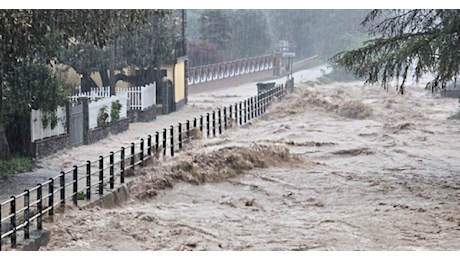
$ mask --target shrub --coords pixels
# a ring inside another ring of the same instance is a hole
[[[119,120],[120,116],[120,114],[122,106],[118,99],[117,100],[112,102],[112,105],[110,114],[112,122]]]

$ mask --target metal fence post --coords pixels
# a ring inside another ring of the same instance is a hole
[[[60,199],[61,205],[65,205],[65,172],[61,172],[60,179]]]
[[[180,151],[182,148],[182,124],[180,123],[178,123],[178,145]]]
[[[187,136],[187,140],[190,140],[190,121],[188,120],[186,120],[186,128]]]
[[[48,188],[49,194],[52,196],[49,196],[48,203],[50,208],[49,213],[50,216],[53,216],[54,212],[54,179],[52,178],[49,179],[50,182],[48,186]]]
[[[237,110],[238,106],[236,102],[234,108],[234,112],[235,118],[234,117],[235,121],[234,119],[236,125],[238,125],[238,108]]]
[[[256,98],[256,117],[259,117],[260,115],[260,95],[257,95]]]
[[[266,111],[267,101],[268,92],[266,90],[263,94],[263,113],[267,112]]]
[[[233,117],[232,110],[232,105],[230,105],[229,108],[229,118],[232,118]]]
[[[130,146],[131,152],[131,168],[134,169],[135,165],[135,144],[133,143],[131,143],[131,148]]]
[[[99,159],[99,195],[103,195],[103,156],[100,156]]]
[[[155,136],[155,152],[158,153],[159,149],[159,133],[160,132],[156,131]]]
[[[209,138],[210,134],[210,115],[208,112],[206,117],[207,119],[207,135]]]
[[[244,122],[246,125],[247,119],[247,99],[246,99],[243,101],[244,105]]]
[[[141,167],[143,165],[144,157],[144,140],[142,137],[140,140],[140,163]]]
[[[163,155],[166,156],[167,146],[167,130],[165,127],[163,130]]]
[[[30,192],[29,190],[25,190],[26,193],[24,197],[24,205],[25,209],[24,214],[24,221],[26,224],[24,228],[24,237],[25,239],[29,239],[30,237],[30,198]],[[0,225],[0,231],[1,229],[1,223]],[[0,220],[1,218],[1,213],[0,215]],[[0,206],[0,210],[1,212],[1,208]],[[1,241],[0,243],[1,245]]]
[[[11,196],[12,200],[10,203],[10,215],[12,215],[10,218],[10,222],[11,228],[13,231],[13,232],[10,237],[11,241],[11,246],[12,248],[16,248],[17,244],[15,243],[17,242],[16,239],[16,198],[15,196]]]
[[[120,183],[122,184],[124,183],[125,173],[125,148],[123,147],[121,147],[121,153],[120,158],[121,156],[120,160],[121,158],[120,165]]]
[[[197,127],[197,118],[194,118],[193,123],[193,128],[196,129]]]
[[[74,165],[73,168],[73,203],[76,205],[78,205],[78,167]]]
[[[148,135],[147,143],[148,151],[147,149],[147,154],[150,158],[152,155],[152,136],[150,135]]]
[[[239,105],[239,125],[242,125],[242,103],[240,100]]]
[[[250,107],[251,113],[251,119],[255,118],[254,117],[254,97],[251,97],[250,101],[251,105]]]
[[[218,110],[218,121],[219,135],[223,134],[222,133],[222,112],[220,108]]]
[[[86,193],[86,199],[89,200],[91,199],[91,162],[89,161],[87,161],[86,168],[86,184],[87,188]],[[123,166],[122,169],[122,173],[120,174],[123,174]]]
[[[200,131],[203,132],[203,115],[201,115],[200,118]]]
[[[172,158],[174,155],[174,128],[172,125],[170,128],[170,154]]]
[[[42,185],[40,184],[38,184],[37,195],[38,204],[37,205],[38,214],[37,221],[37,228],[38,230],[42,230],[42,213],[43,215],[42,208]]]
[[[213,120],[212,125],[213,135],[215,138],[216,134],[216,114],[214,110],[212,113],[212,122]]]
[[[228,126],[227,125],[227,111],[226,107],[223,108],[224,120],[224,128],[226,131]]]
[[[110,189],[114,189],[114,152],[110,152],[110,179],[109,181],[110,185]]]

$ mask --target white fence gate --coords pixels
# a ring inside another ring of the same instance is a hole
[[[62,135],[67,133],[65,126],[67,118],[66,117],[66,107],[58,107],[56,113],[58,120],[56,127],[52,129],[49,122],[46,128],[43,127],[43,122],[44,114],[39,110],[31,110],[31,141],[33,142],[37,140],[41,140],[45,138]]]
[[[147,108],[151,107],[151,106],[156,104],[156,81],[155,83],[148,85],[142,88],[141,99],[141,109],[144,110]]]
[[[156,104],[156,83],[152,83],[144,87],[119,88],[116,89],[116,93],[125,93],[127,94],[129,110],[144,110],[152,105]]]

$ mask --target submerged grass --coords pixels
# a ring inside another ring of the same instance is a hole
[[[12,159],[7,161],[1,160],[0,161],[0,180],[5,178],[8,175],[24,171],[29,170],[32,168],[33,164],[31,159],[26,157],[13,157]]]

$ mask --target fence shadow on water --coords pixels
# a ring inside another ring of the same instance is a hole
[[[57,176],[49,180],[8,199],[0,203],[0,250],[7,248],[17,248],[19,240],[29,239],[31,230],[34,226],[36,230],[42,230],[44,218],[53,217],[58,210],[62,210],[66,203],[78,204],[82,200],[86,202],[102,197],[105,192],[109,192],[119,185],[125,183],[125,178],[128,173],[141,166],[151,157],[174,157],[176,152],[180,152],[186,142],[190,141],[194,132],[200,131],[204,137],[212,138],[220,135],[232,125],[241,126],[266,113],[267,108],[273,101],[272,97],[282,98],[287,90],[286,85],[293,84],[293,78],[286,84],[281,84],[235,104],[218,109],[199,117],[157,132],[127,147],[123,147],[119,150],[80,165],[76,165],[70,170],[61,173]]]

